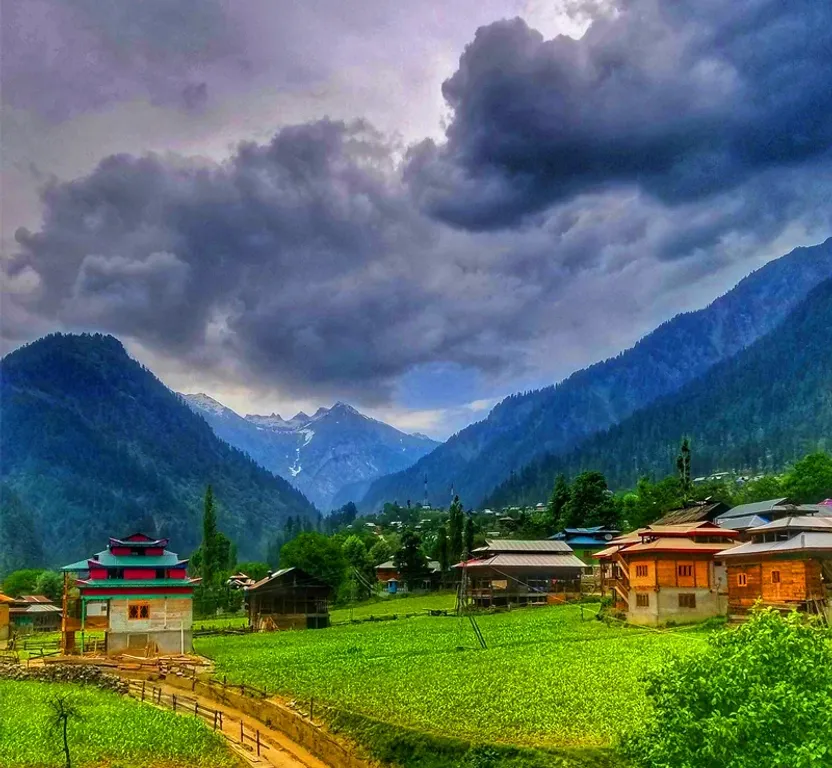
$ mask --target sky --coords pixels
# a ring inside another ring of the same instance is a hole
[[[3,353],[51,331],[103,331],[120,337],[129,351],[175,390],[207,393],[241,413],[293,413],[342,400],[394,425],[442,439],[484,415],[502,396],[557,382],[577,369],[617,353],[678,312],[703,307],[754,269],[797,246],[819,243],[832,233],[832,5],[811,0],[463,0],[409,3],[361,0],[0,0],[2,15],[2,302],[0,312]]]

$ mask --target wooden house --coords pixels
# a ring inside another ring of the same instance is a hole
[[[729,508],[727,504],[709,499],[702,501],[691,502],[687,506],[671,510],[655,521],[653,525],[674,525],[691,524],[701,522],[713,522],[721,515],[727,512]]]
[[[166,549],[168,539],[154,539],[141,533],[136,533],[122,539],[111,538],[106,549],[84,560],[65,566],[65,608],[62,628],[65,652],[75,649],[76,633],[80,633],[80,645],[83,652],[85,631],[90,630],[104,630],[106,652],[111,653],[131,651],[170,653],[186,653],[192,649],[192,622],[193,580],[187,576],[187,562]],[[69,574],[77,574],[78,599],[71,599],[69,593]]]
[[[389,560],[375,567],[376,578],[385,588],[390,593],[407,592],[407,588],[393,561]],[[418,588],[425,591],[440,587],[442,574],[439,561],[427,560],[427,573]]]
[[[734,616],[743,615],[759,600],[764,604],[787,610],[794,609],[823,615],[832,624],[832,517],[807,515],[783,518],[750,530],[751,540],[720,554],[727,567],[729,613]]]
[[[552,540],[565,542],[578,558],[588,565],[598,565],[594,555],[601,549],[609,545],[611,541],[620,535],[620,530],[601,526],[589,527],[567,528],[549,538]]]
[[[9,607],[9,621],[15,632],[22,633],[37,632],[41,631],[46,632],[59,630],[61,623],[61,609],[49,598],[43,595],[25,595],[13,600]]]
[[[581,575],[589,569],[563,540],[487,540],[486,546],[474,550],[472,559],[453,566],[465,573],[469,599],[478,607],[505,606],[564,602],[581,596]]]
[[[673,525],[652,525],[614,540],[608,548],[596,554],[602,564],[602,588],[605,593],[613,595],[618,608],[626,612],[627,620],[633,624],[656,625],[668,623],[690,623],[726,613],[727,591],[723,569],[716,564],[714,557],[735,544],[737,533],[706,521],[689,524]]]
[[[246,589],[249,609],[249,622],[251,627],[258,631],[290,629],[310,629],[325,628],[329,626],[328,603],[332,596],[332,589],[328,584],[298,568],[286,568],[269,574],[263,579]]]
[[[10,607],[14,600],[12,598],[0,593],[0,643],[8,640],[10,633]]]

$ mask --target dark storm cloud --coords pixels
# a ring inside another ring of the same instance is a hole
[[[442,145],[427,141],[412,149],[407,176],[415,197],[426,211],[455,225],[477,230],[506,227],[563,199],[620,184],[634,184],[670,205],[698,199],[738,186],[763,171],[803,164],[828,154],[832,145],[832,4],[813,0],[750,0],[738,3],[715,0],[621,2],[618,14],[598,18],[580,41],[564,37],[547,40],[520,20],[502,21],[480,29],[461,57],[457,72],[443,84],[443,95],[454,113]]]
[[[240,32],[221,0],[141,0],[137,3],[108,0],[10,0],[3,3],[2,48],[3,102],[16,108],[30,110],[56,122],[117,101],[144,98],[159,104],[182,105],[188,109],[203,106],[208,90],[201,76],[218,68],[244,75],[247,64]]]

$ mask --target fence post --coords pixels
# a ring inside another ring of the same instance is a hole
[[[221,731],[224,730],[223,721],[223,712],[219,710],[219,726]]]
[[[172,696],[172,708],[175,713],[176,711],[176,696],[174,693]]]
[[[244,727],[242,719],[240,721],[240,743],[244,745]]]
[[[194,715],[198,717],[199,702],[197,701],[195,701],[194,708]]]
[[[310,698],[310,711],[309,718],[310,716],[310,721],[313,720],[314,706],[314,698]]]
[[[213,730],[216,732],[217,728],[218,716],[217,718],[218,713],[215,709],[214,711],[213,724]]]
[[[146,681],[143,681],[142,684],[141,701],[145,701],[145,691]]]

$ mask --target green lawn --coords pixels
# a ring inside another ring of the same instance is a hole
[[[456,592],[446,592],[415,596],[390,595],[377,598],[341,608],[330,610],[330,617],[333,624],[353,620],[366,619],[372,616],[387,616],[395,614],[402,616],[413,613],[425,613],[430,610],[454,610],[456,605]]]
[[[186,765],[195,768],[239,768],[241,764],[225,745],[221,737],[216,735],[199,719],[176,715],[110,692],[87,686],[26,681],[0,681],[0,768],[61,768],[64,764],[61,736],[50,727],[49,700],[57,695],[68,695],[80,714],[67,725],[73,766],[80,768],[87,766],[114,768],[179,768]]]
[[[468,619],[433,617],[339,626],[325,630],[264,633],[243,637],[210,637],[197,639],[197,650],[215,660],[218,672],[237,682],[249,683],[302,701],[310,698],[393,724],[465,739],[542,746],[604,746],[614,742],[617,736],[644,718],[650,709],[641,680],[643,673],[672,654],[694,653],[704,645],[705,632],[693,631],[666,633],[611,627],[590,617],[597,606],[584,606],[584,621],[579,606],[519,609],[510,613],[479,616],[478,620],[489,649],[479,650]],[[422,598],[406,598],[401,604],[415,605]]]

